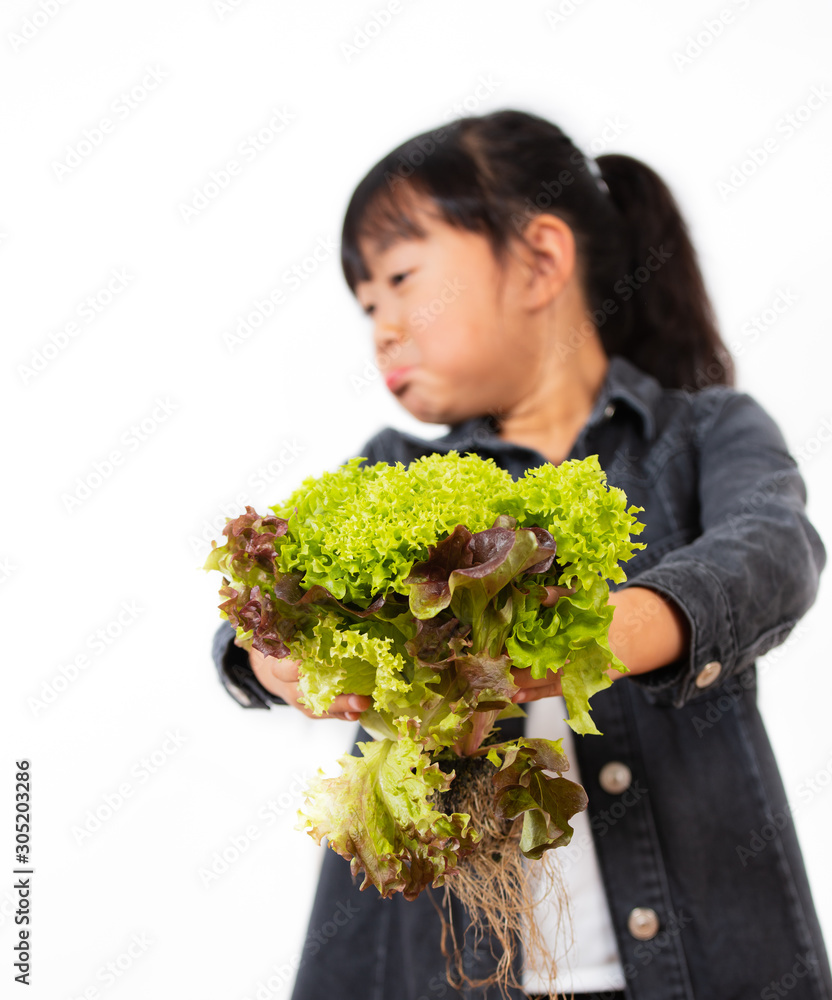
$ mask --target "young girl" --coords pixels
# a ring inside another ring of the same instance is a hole
[[[452,428],[434,441],[385,428],[357,452],[371,462],[404,462],[436,451],[476,452],[519,476],[529,467],[597,454],[609,481],[643,509],[645,547],[626,566],[628,581],[611,591],[610,646],[630,670],[592,698],[593,717],[603,736],[574,737],[564,724],[558,676],[537,682],[515,671],[529,718],[501,723],[506,734],[560,738],[590,799],[569,846],[557,850],[571,899],[570,950],[551,928],[549,940],[559,959],[556,982],[538,980],[529,965],[516,971],[525,988],[511,996],[570,994],[648,1000],[736,1000],[788,996],[793,1000],[832,1000],[832,978],[781,778],[756,703],[756,659],[784,640],[815,599],[826,550],[805,514],[805,486],[778,427],[754,399],[732,388],[732,362],[720,338],[684,221],[668,188],[650,167],[626,155],[606,155],[589,162],[557,126],[532,114],[507,109],[419,135],[386,155],[360,182],[348,206],[342,234],[342,267],[348,284],[373,325],[378,364],[397,399],[416,418]],[[440,919],[427,890],[414,902],[359,892],[343,859],[327,850],[293,1000],[406,1000],[497,996],[495,991],[450,988],[440,947]],[[216,635],[215,660],[228,691],[248,708],[298,703],[297,663],[243,652],[225,622]],[[470,978],[486,975],[496,962],[487,945],[465,941],[464,964]],[[343,693],[326,715],[355,720],[370,700]],[[344,913],[334,936],[319,930]]]

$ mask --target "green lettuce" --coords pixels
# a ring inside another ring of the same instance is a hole
[[[511,668],[529,668],[534,679],[559,670],[571,728],[579,734],[598,733],[590,715],[589,698],[610,684],[609,665],[626,670],[610,651],[607,634],[612,615],[608,582],[627,579],[620,565],[644,545],[630,539],[643,529],[621,490],[608,487],[597,456],[531,470],[517,480],[490,459],[454,453],[427,455],[406,467],[353,459],[336,471],[309,478],[266,517],[251,509],[226,524],[224,545],[214,546],[204,567],[223,573],[221,615],[234,625],[240,646],[301,661],[300,689],[305,705],[321,715],[343,691],[370,696],[372,704],[360,721],[376,742],[361,745],[362,758],[342,757],[342,776],[317,781],[306,799],[306,829],[349,859],[383,895],[399,890],[411,898],[428,885],[439,885],[478,840],[470,815],[438,811],[436,794],[451,780],[435,763],[476,753],[494,735],[497,719],[525,714],[511,699],[518,690]],[[495,807],[507,818],[524,817],[522,848],[529,858],[569,841],[569,818],[586,805],[582,790],[559,773],[569,765],[556,743],[523,740],[489,749],[491,764],[502,763],[494,777]],[[552,608],[542,606],[549,586],[560,596]]]
[[[543,739],[519,739],[513,743],[490,747],[486,756],[498,769],[493,781],[496,790],[495,803],[498,816],[508,819],[524,816],[520,847],[526,858],[539,859],[546,850],[568,844],[574,832],[569,822],[572,816],[587,807],[587,795],[581,786],[564,778],[561,773],[569,768],[569,763],[562,751],[562,740],[551,741]],[[556,776],[544,772],[557,772]]]
[[[405,737],[358,743],[362,758],[345,755],[339,759],[343,772],[333,779],[320,775],[311,782],[307,794],[307,806],[297,827],[311,834],[319,843],[325,835],[331,848],[349,860],[354,874],[364,873],[361,889],[372,883],[384,897],[399,891],[408,899],[414,899],[425,886],[442,887],[446,875],[456,870],[460,860],[474,849],[481,836],[472,826],[469,814],[460,813],[445,814],[436,810],[428,798],[449,788],[453,774],[446,774],[417,743]]]

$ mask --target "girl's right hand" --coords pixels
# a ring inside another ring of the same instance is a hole
[[[311,718],[334,718],[350,721],[357,720],[361,712],[370,707],[373,700],[368,696],[342,694],[336,697],[328,711],[321,715],[316,715],[307,707],[299,702],[300,694],[298,680],[298,670],[300,662],[287,657],[281,658],[266,656],[254,648],[248,652],[253,673],[262,686],[269,692],[278,696]]]

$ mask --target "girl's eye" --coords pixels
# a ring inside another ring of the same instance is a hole
[[[400,279],[404,279],[411,272],[401,272],[393,275],[388,279],[395,288],[400,283]],[[363,310],[365,314],[371,316],[375,309],[375,305],[369,305]]]

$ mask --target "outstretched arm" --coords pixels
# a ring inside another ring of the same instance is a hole
[[[706,690],[724,683],[784,640],[814,601],[826,559],[824,544],[805,514],[806,491],[804,481],[776,423],[747,393],[726,393],[715,406],[713,394],[706,402],[713,407],[700,432],[698,502],[701,533],[691,542],[667,553],[661,560],[610,594],[609,604],[616,606],[609,634],[611,648],[630,669],[630,674],[607,671],[613,679],[630,677],[656,703],[680,707]],[[538,698],[560,692],[556,676],[533,683],[516,670],[518,681]]]
[[[608,635],[610,649],[630,669],[630,675],[644,673],[672,663],[687,655],[690,642],[690,626],[682,610],[672,601],[648,588],[633,586],[610,594],[608,603],[615,608]],[[513,699],[516,704],[562,694],[559,674],[538,680],[531,679],[531,669],[512,671],[521,690]],[[551,596],[542,603],[546,606],[554,605],[559,597],[554,588],[547,588]],[[611,667],[607,672],[613,680],[628,676]]]

